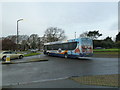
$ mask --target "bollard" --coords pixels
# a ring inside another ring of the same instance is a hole
[[[7,55],[6,57],[6,61],[4,62],[10,62],[10,56]]]

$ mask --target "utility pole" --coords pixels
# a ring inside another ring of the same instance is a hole
[[[75,33],[75,40],[76,38],[76,31]]]
[[[16,36],[17,42],[17,50],[18,52],[18,47],[19,39],[18,41],[19,35],[19,30],[18,29],[19,29],[18,25],[19,21],[22,21],[24,19],[21,19],[17,20],[17,37]]]

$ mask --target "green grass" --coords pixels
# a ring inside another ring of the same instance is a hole
[[[111,51],[112,52],[116,52],[120,51],[120,49],[115,48],[113,49],[95,49],[92,51],[96,52],[100,51],[101,52],[107,52],[105,51],[109,52]]]
[[[114,74],[110,75],[103,75],[89,76],[75,77],[70,78],[70,79],[75,81],[81,84],[86,85],[90,85],[103,86],[117,87],[119,87],[120,85],[118,83],[118,76],[120,76],[120,74]]]
[[[95,52],[118,52],[118,49],[120,52],[120,49],[114,48],[116,49],[96,49],[92,50]]]
[[[40,55],[42,53],[31,53],[23,55],[26,57],[29,56]]]
[[[104,54],[109,55],[107,54],[114,55],[118,55],[118,53],[120,50],[120,49],[115,48],[113,49],[94,49],[93,52],[95,54]]]
[[[118,52],[95,52],[95,51],[92,53],[97,54],[116,54],[117,56]]]
[[[48,59],[43,59],[39,58],[35,58],[28,61],[29,62],[35,62],[44,61],[48,61]]]

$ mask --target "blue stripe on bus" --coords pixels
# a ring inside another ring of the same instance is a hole
[[[90,57],[94,55],[92,53],[88,55],[84,54],[76,55],[72,55],[68,54],[68,57],[72,58],[85,57]],[[64,54],[51,53],[48,54],[52,56],[64,57]]]

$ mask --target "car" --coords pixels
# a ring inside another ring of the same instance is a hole
[[[106,48],[100,47],[95,47],[95,49],[104,49]]]
[[[37,49],[30,49],[30,51],[33,53],[35,53],[39,50]]]
[[[0,60],[1,58],[4,62],[5,61],[7,56],[10,56],[10,59],[16,59],[17,58],[21,59],[25,56],[23,54],[19,54],[15,52],[9,51],[1,51],[0,54]]]

